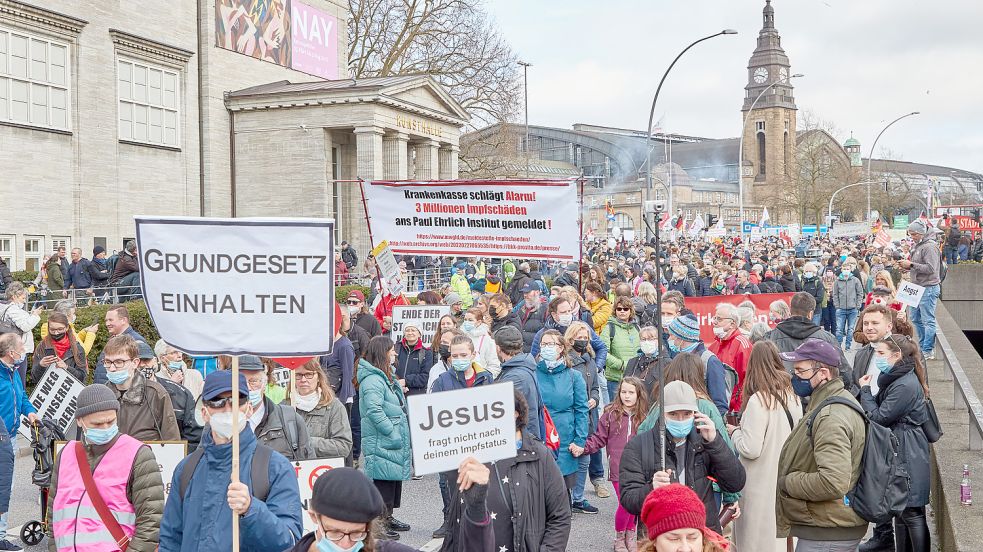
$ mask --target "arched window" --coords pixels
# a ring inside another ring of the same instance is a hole
[[[764,132],[757,132],[758,154],[758,175],[766,175],[766,140]]]
[[[622,230],[633,230],[635,229],[632,217],[626,213],[622,212],[617,212],[614,216],[613,226],[617,226]]]

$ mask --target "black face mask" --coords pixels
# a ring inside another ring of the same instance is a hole
[[[448,345],[441,344],[439,347],[439,355],[442,361],[446,362],[450,357],[451,353]]]
[[[586,340],[574,340],[573,345],[573,349],[577,352],[582,354],[587,351],[588,341]]]
[[[65,337],[67,333],[68,332],[63,332],[61,333],[51,333],[49,334],[52,340],[55,341],[59,341]]]

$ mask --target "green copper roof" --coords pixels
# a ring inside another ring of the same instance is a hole
[[[854,146],[859,146],[860,142],[857,140],[851,135],[851,136],[844,144],[845,147]]]

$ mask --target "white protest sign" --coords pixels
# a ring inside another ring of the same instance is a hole
[[[84,386],[67,371],[52,367],[46,371],[30,396],[30,401],[37,411],[37,415],[40,419],[51,418],[62,432],[67,434],[69,429],[75,425],[74,420],[77,407],[76,400]],[[32,438],[31,427],[26,418],[22,418],[18,431],[29,440]]]
[[[332,458],[328,459],[318,459],[292,462],[297,475],[298,483],[303,510],[301,515],[303,520],[304,533],[315,531],[316,526],[307,513],[313,494],[313,486],[320,475],[332,469],[344,467],[344,458]]]
[[[274,383],[278,386],[285,389],[289,387],[290,375],[290,369],[281,367],[273,369],[273,375]]]
[[[405,182],[377,181],[363,185],[371,227],[376,235],[386,237],[393,252],[399,254],[440,256],[499,257],[572,261],[578,259],[581,232],[577,180],[475,180],[465,181]]]
[[[441,317],[450,313],[450,305],[421,305],[419,306],[393,306],[391,336],[394,342],[402,340],[405,327],[409,325],[417,327],[422,335],[422,343],[427,346],[432,343]]]
[[[461,461],[471,455],[483,463],[514,457],[516,453],[513,385],[510,381],[502,384],[485,385],[473,388],[410,396],[408,400],[408,413],[415,475],[421,475],[457,469]]]
[[[387,241],[383,241],[371,251],[378,266],[379,274],[385,285],[385,289],[389,290],[390,295],[397,296],[405,291],[405,283],[402,278],[399,266],[391,249]]]
[[[899,302],[914,308],[917,308],[925,292],[925,287],[913,283],[908,281],[902,281],[897,291],[896,298]]]
[[[162,479],[164,490],[164,498],[167,499],[171,491],[171,487],[173,475],[178,465],[187,455],[187,441],[145,441],[144,444],[148,445],[155,456]],[[59,454],[66,444],[63,440],[55,442],[55,456]]]
[[[871,230],[871,224],[866,221],[861,221],[859,222],[836,222],[833,228],[830,232],[830,237],[839,237],[860,236],[869,234]]]
[[[192,355],[249,354],[274,357],[324,355],[330,353],[333,342],[334,294],[333,221],[322,219],[245,219],[163,218],[136,216],[136,230],[142,288],[147,307],[162,338],[174,347]]]

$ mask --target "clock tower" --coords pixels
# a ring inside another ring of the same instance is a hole
[[[793,174],[796,138],[796,108],[790,76],[791,72],[789,60],[781,44],[781,37],[775,27],[775,11],[770,0],[766,0],[766,4],[763,10],[763,26],[759,34],[756,47],[749,61],[742,116],[747,118],[743,139],[743,166],[741,170],[741,180],[746,192],[751,190],[753,201],[760,203],[777,187],[784,185]]]

